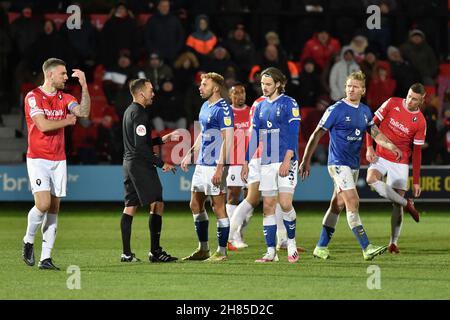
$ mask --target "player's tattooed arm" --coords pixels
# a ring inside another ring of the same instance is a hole
[[[400,149],[394,144],[379,130],[378,126],[374,124],[370,129],[370,133],[371,135],[378,145],[382,146],[382,147],[391,151],[396,155],[396,159],[399,160],[402,158],[402,153]]]
[[[90,112],[91,102],[87,84],[84,72],[78,69],[73,69],[74,73],[73,71],[72,77],[74,77],[78,78],[80,84],[82,89],[81,96],[81,100],[80,104],[72,109],[72,114],[76,115],[78,117],[89,117]]]

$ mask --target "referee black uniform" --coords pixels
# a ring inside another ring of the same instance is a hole
[[[143,206],[148,205],[156,201],[163,201],[162,196],[162,186],[157,172],[156,167],[162,168],[164,163],[153,151],[153,146],[162,144],[163,143],[160,137],[152,139],[151,136],[152,127],[147,113],[144,107],[134,101],[125,111],[123,119],[123,131],[124,153],[123,167],[124,173],[125,201],[125,206]]]

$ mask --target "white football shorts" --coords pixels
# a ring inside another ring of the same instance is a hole
[[[408,189],[409,165],[405,164],[392,162],[381,157],[377,157],[377,159],[375,163],[370,164],[368,170],[374,169],[380,172],[384,178],[387,174],[386,184],[393,188],[402,190],[407,191]]]
[[[222,177],[222,181],[219,187],[212,184],[212,180],[217,166],[212,166],[196,165],[194,173],[192,179],[191,191],[196,192],[201,192],[207,195],[214,196],[219,195],[226,192],[226,180],[228,172],[228,166],[224,166],[224,171]]]
[[[260,173],[261,177],[259,188],[263,196],[276,196],[280,192],[290,193],[294,194],[297,181],[298,161],[291,161],[291,164],[288,175],[285,177],[281,177],[279,174],[279,167],[281,166],[281,162],[277,163],[273,163],[265,165],[261,165],[261,169]]]
[[[67,167],[66,160],[54,161],[43,159],[39,159],[27,158],[27,169],[32,193],[43,191],[50,191],[51,194],[57,197],[66,197],[67,179]]]
[[[358,177],[359,173],[359,169],[352,169],[348,166],[338,165],[331,165],[327,167],[330,175],[333,180],[335,189],[338,193],[343,190],[356,189],[356,184]]]

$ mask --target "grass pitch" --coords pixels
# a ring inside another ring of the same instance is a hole
[[[312,252],[319,236],[325,204],[311,210],[309,205],[304,203],[297,205],[297,243],[307,249],[296,264],[288,264],[286,251],[279,253],[280,262],[271,264],[257,264],[253,262],[265,252],[260,210],[256,210],[246,234],[246,240],[250,247],[241,251],[229,253],[229,260],[223,263],[179,262],[168,264],[150,264],[146,258],[149,247],[148,215],[141,209],[133,222],[132,249],[143,262],[139,263],[121,263],[120,215],[122,208],[120,204],[93,208],[82,205],[63,203],[58,228],[58,235],[53,253],[54,263],[63,269],[59,272],[38,270],[37,266],[29,267],[21,260],[21,244],[26,225],[28,206],[11,206],[0,213],[0,247],[1,253],[0,284],[0,299],[159,299],[172,300],[195,299],[371,299],[450,299],[450,210],[433,209],[423,214],[419,225],[406,213],[399,245],[401,255],[384,254],[368,262],[364,261],[357,243],[343,215],[329,248],[334,259],[325,261],[312,258]],[[192,218],[186,205],[185,209],[168,208],[163,221],[162,246],[171,254],[180,258],[190,254],[197,245]],[[370,211],[372,205],[361,204],[361,217],[371,242],[380,245],[389,242],[390,226],[390,206],[386,204]],[[80,268],[81,289],[69,290],[66,283],[70,275],[65,271],[71,264]],[[369,290],[367,286],[368,279],[372,274],[367,272],[370,265],[379,266],[381,288]],[[215,220],[210,213],[210,243],[212,250],[217,247]],[[36,261],[40,258],[41,237],[39,233],[35,243]]]

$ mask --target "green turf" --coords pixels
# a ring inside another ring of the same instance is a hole
[[[400,245],[401,255],[384,254],[371,262],[364,261],[359,247],[344,218],[340,222],[330,247],[334,259],[326,261],[313,259],[312,252],[320,232],[322,215],[320,211],[305,210],[309,205],[301,205],[298,209],[298,244],[308,249],[297,264],[288,264],[286,252],[279,253],[280,262],[271,264],[255,264],[254,260],[260,257],[265,250],[260,214],[256,213],[250,224],[246,238],[250,247],[237,253],[230,253],[228,262],[212,264],[201,262],[179,262],[171,264],[151,264],[146,261],[149,239],[146,214],[142,211],[133,221],[132,250],[145,262],[132,264],[119,263],[121,248],[119,221],[120,205],[109,210],[63,209],[59,222],[58,235],[53,255],[55,263],[63,268],[61,272],[43,271],[36,267],[28,267],[21,261],[21,240],[26,227],[26,214],[17,209],[3,210],[0,215],[0,248],[2,257],[0,271],[0,299],[220,299],[448,299],[450,295],[450,212],[430,212],[423,214],[421,222],[417,224],[407,215],[405,219]],[[180,257],[190,254],[197,244],[191,215],[186,212],[167,211],[164,221],[162,243],[165,249],[173,255]],[[389,240],[390,218],[387,212],[362,212],[362,218],[370,240],[375,244],[384,244]],[[81,290],[69,290],[65,284],[70,275],[65,272],[68,265],[77,265],[81,271]],[[381,271],[381,290],[368,290],[367,285],[367,268],[371,265],[377,265]],[[215,236],[215,219],[211,217],[210,230],[211,247],[215,248],[217,244]],[[36,258],[39,259],[41,234],[36,241]]]

